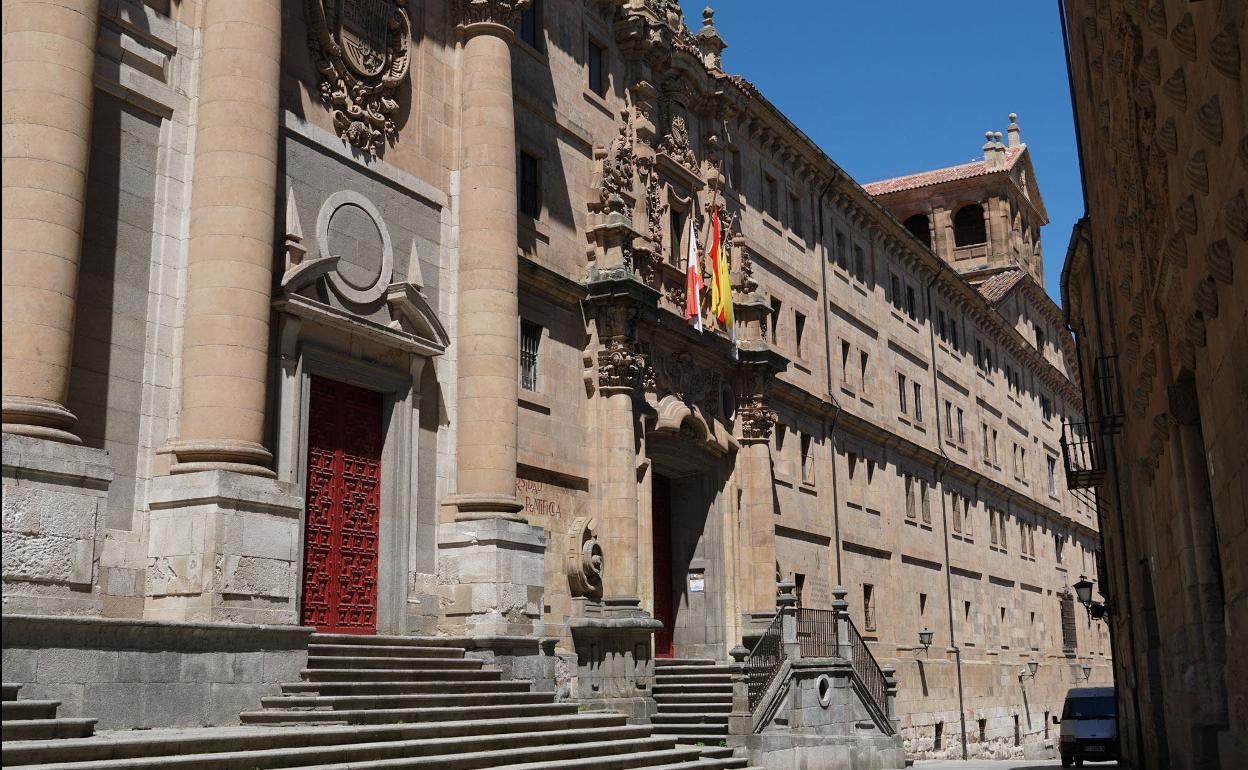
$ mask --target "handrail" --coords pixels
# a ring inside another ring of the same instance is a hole
[[[777,613],[767,629],[746,658],[745,662],[749,709],[752,713],[756,708],[782,666],[785,659],[782,640],[782,613]]]
[[[840,643],[836,618],[836,613],[832,610],[801,607],[797,611],[797,634],[802,657],[807,658],[828,658],[841,656]]]
[[[851,618],[847,618],[849,634],[850,658],[853,670],[856,676],[882,714],[887,714],[887,687],[886,678],[878,663],[873,656]]]

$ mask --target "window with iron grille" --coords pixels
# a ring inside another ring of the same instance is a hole
[[[1070,594],[1059,595],[1062,627],[1063,650],[1073,650],[1077,649],[1076,624],[1073,598]]]
[[[522,389],[533,392],[538,390],[538,351],[540,343],[542,329],[540,325],[528,321],[522,320],[521,325],[520,360],[521,377],[520,382]]]
[[[521,150],[518,164],[519,184],[519,208],[522,213],[534,219],[540,218],[541,210],[541,176],[540,159]]]
[[[874,597],[874,586],[871,584],[863,584],[864,620],[864,630],[873,631],[876,629],[876,617]]]

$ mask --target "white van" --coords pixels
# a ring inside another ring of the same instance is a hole
[[[1087,687],[1069,689],[1060,719],[1054,715],[1053,722],[1060,725],[1059,750],[1063,767],[1083,766],[1085,760],[1096,761],[1118,760],[1118,741],[1115,691],[1114,687]]]

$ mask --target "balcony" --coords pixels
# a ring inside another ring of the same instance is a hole
[[[1100,420],[1099,427],[1101,435],[1110,435],[1120,433],[1123,425],[1124,411],[1117,356],[1101,356],[1095,359],[1093,370],[1096,406]]]
[[[1096,421],[1073,423],[1063,423],[1061,445],[1068,488],[1073,490],[1097,487],[1105,479],[1105,463],[1099,438],[1101,431]]]

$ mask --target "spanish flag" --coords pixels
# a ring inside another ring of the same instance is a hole
[[[693,218],[692,214],[689,218],[689,239],[687,261],[687,285],[685,317],[699,332],[703,331],[701,299],[704,286],[702,274],[702,261],[699,254]]]
[[[713,270],[711,301],[711,310],[721,327],[727,329],[731,337],[735,342],[735,325],[733,319],[733,305],[731,289],[730,270],[727,255],[722,243],[720,222],[717,208],[712,208],[712,238],[710,248]]]

